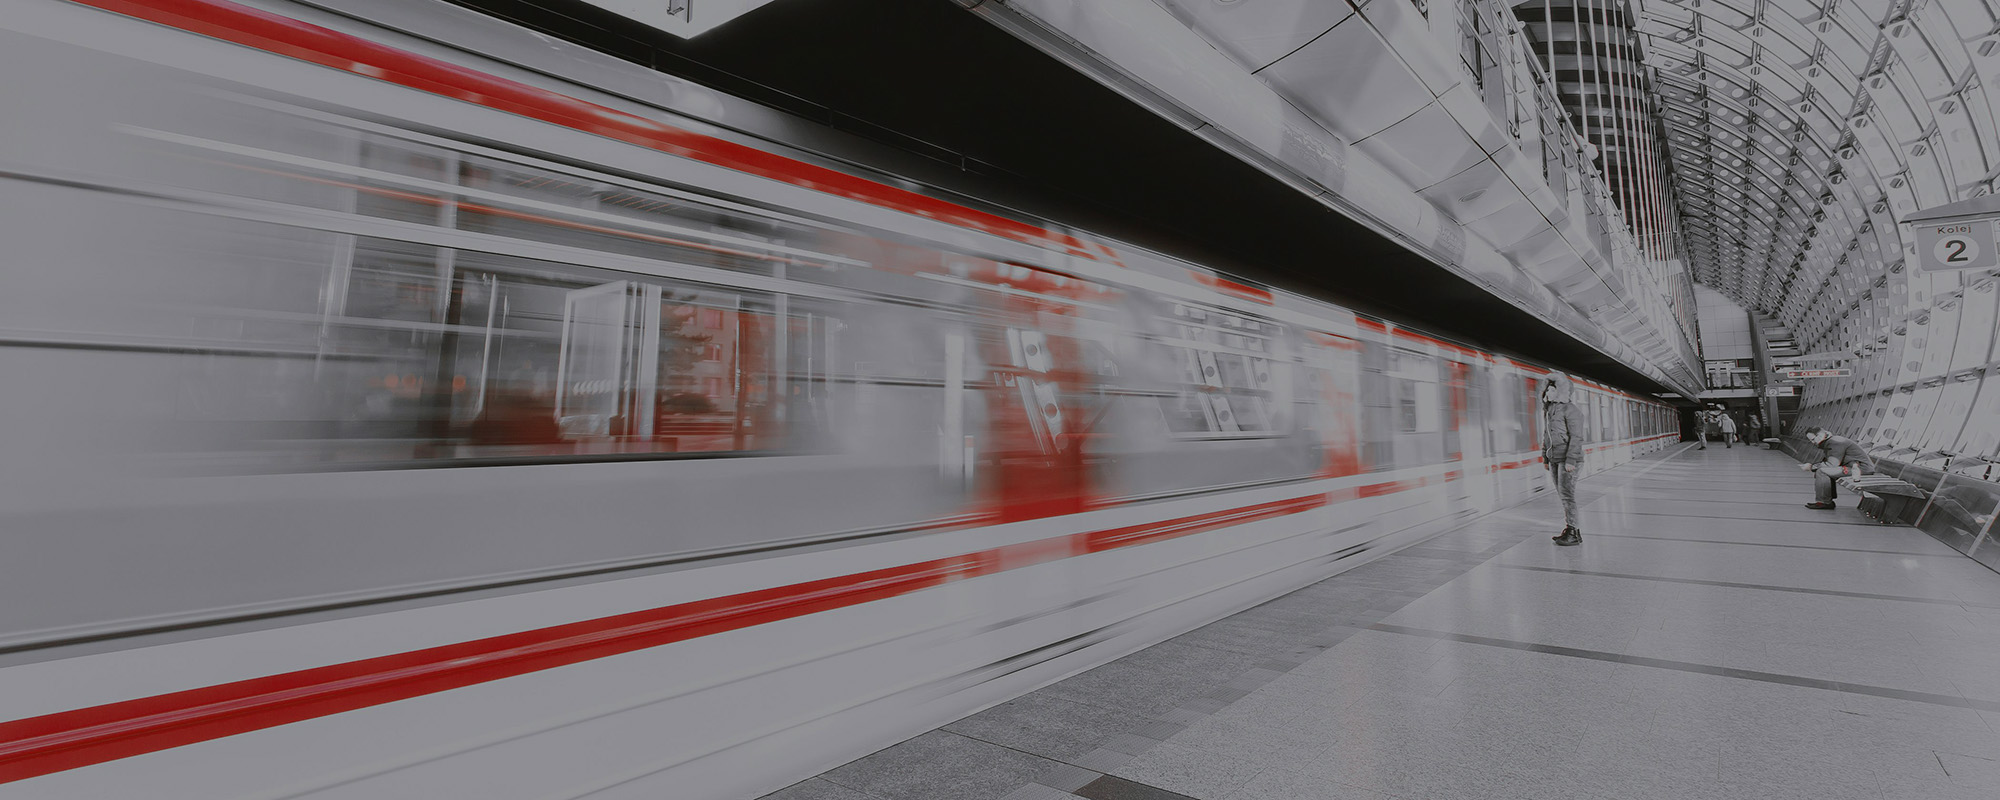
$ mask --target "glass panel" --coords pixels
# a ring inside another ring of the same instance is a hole
[[[412,460],[558,457],[609,454],[767,450],[781,446],[774,397],[775,298],[760,293],[651,280],[621,279],[589,268],[359,238],[344,293],[330,297],[326,313],[312,318],[320,327],[318,356],[289,362],[285,372],[261,378],[223,372],[183,380],[183,416],[210,433],[200,446],[218,455],[254,453],[281,463],[378,463]]]
[[[1962,552],[1978,556],[1973,548],[1981,533],[1988,530],[1992,516],[2000,502],[2000,485],[1959,475],[1948,475],[1933,495],[1915,525],[1930,535]],[[1990,547],[1992,542],[1979,544],[1981,550]]]
[[[633,313],[629,282],[619,281],[566,293],[562,341],[559,360],[555,416],[565,438],[604,437],[611,435],[615,421],[622,421],[627,346],[636,336],[631,320]]]

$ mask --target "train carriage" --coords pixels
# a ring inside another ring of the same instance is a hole
[[[443,3],[180,0],[0,1],[0,65],[10,117],[0,159],[3,396],[1,609],[0,797],[500,797],[751,796],[1118,656],[1541,491],[1534,365],[898,177],[839,157],[795,124],[760,133],[722,127],[763,112],[592,53],[567,50]],[[1656,400],[1584,383],[1595,441],[1587,469],[1601,469],[1663,445],[1672,419]]]

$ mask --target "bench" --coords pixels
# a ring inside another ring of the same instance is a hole
[[[1915,485],[1887,475],[1872,475],[1847,476],[1836,480],[1837,485],[1861,495],[1860,508],[1863,514],[1884,524],[1897,524],[1904,520],[1908,507],[1912,505],[1920,506],[1928,500],[1928,492]]]

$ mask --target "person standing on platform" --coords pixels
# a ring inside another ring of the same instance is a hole
[[[1768,437],[1764,432],[1761,418],[1759,414],[1752,412],[1748,418],[1748,434],[1755,437],[1758,442],[1751,442],[1746,437],[1746,444],[1750,444],[1754,445]]]
[[[1718,418],[1722,438],[1726,448],[1733,448],[1733,442],[1737,436],[1737,426],[1732,415],[1724,412]]]
[[[1872,460],[1860,446],[1851,440],[1834,435],[1822,428],[1814,426],[1807,429],[1805,439],[1818,449],[1819,461],[1800,464],[1800,468],[1814,472],[1816,502],[1806,504],[1807,508],[1818,510],[1834,509],[1837,496],[1836,478],[1866,475],[1873,467]]]
[[[1582,543],[1575,497],[1576,474],[1583,464],[1588,434],[1582,412],[1572,402],[1573,386],[1567,377],[1560,373],[1550,373],[1544,382],[1542,394],[1544,421],[1543,460],[1551,472],[1563,507],[1565,526],[1554,542],[1560,546],[1573,546]]]
[[[1705,450],[1707,441],[1714,431],[1715,425],[1712,410],[1704,408],[1696,414],[1696,425],[1698,432],[1699,450]]]

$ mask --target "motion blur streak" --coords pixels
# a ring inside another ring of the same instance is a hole
[[[447,97],[521,115],[794,184],[913,213],[934,213],[953,223],[1034,243],[1056,243],[1084,258],[1096,256],[1073,237],[1052,236],[1034,226],[937,201],[927,197],[645,119],[351,37],[224,0],[68,0],[293,58],[384,80]]]
[[[0,147],[0,492],[0,658],[0,796],[184,798],[754,796],[1256,603],[1540,491],[1535,365],[908,180],[909,161],[735,99],[432,0],[0,0],[0,101],[10,112]],[[1673,416],[1653,399],[1581,381],[1594,472],[1667,444]]]
[[[10,781],[493,680],[928,589],[952,581],[1030,566],[1077,552],[1094,552],[1155,542],[1325,506],[1322,495],[1167,521],[1026,543],[958,557],[690,603],[585,622],[10,722],[0,727],[0,782]]]

